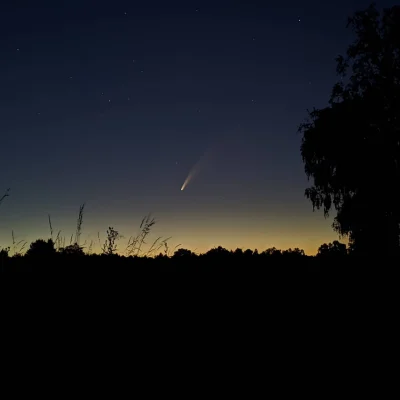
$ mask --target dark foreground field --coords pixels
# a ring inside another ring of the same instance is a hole
[[[222,255],[212,256],[207,255],[174,257],[159,256],[155,258],[127,257],[100,255],[66,256],[57,253],[47,257],[8,257],[1,260],[1,279],[5,285],[18,282],[26,284],[35,283],[36,287],[80,289],[84,291],[113,292],[117,295],[147,293],[161,294],[171,296],[179,292],[190,296],[196,293],[205,296],[207,291],[213,295],[225,294],[231,296],[261,297],[284,294],[289,298],[327,297],[329,292],[340,301],[339,292],[348,295],[365,291],[371,294],[381,290],[382,283],[393,284],[391,277],[399,264],[397,260],[353,257],[349,256],[341,257],[279,256],[235,256],[231,253]]]
[[[387,339],[394,331],[397,302],[397,282],[389,271],[393,266],[390,260],[370,264],[372,260],[356,260],[349,257],[330,259],[303,256],[291,258],[235,257],[194,257],[146,259],[111,256],[94,256],[68,257],[56,255],[49,258],[32,257],[10,258],[4,260],[0,276],[3,331],[13,340],[41,351],[40,343],[46,343],[59,361],[71,357],[75,360],[73,366],[86,372],[85,355],[94,363],[113,369],[115,363],[127,369],[136,367],[141,375],[156,367],[168,372],[181,371],[178,377],[212,375],[218,382],[225,373],[250,373],[253,379],[264,381],[265,375],[286,377],[288,368],[307,375],[312,371],[312,389],[316,380],[333,376],[327,367],[354,379],[354,363],[369,366],[377,351],[377,329],[379,333],[379,351],[389,344]],[[284,382],[282,387],[293,385]]]

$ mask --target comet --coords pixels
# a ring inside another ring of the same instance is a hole
[[[191,171],[185,180],[181,188],[181,191],[183,191],[190,181],[194,175],[196,171],[195,169]]]
[[[182,192],[187,186],[200,171],[203,170],[206,165],[209,164],[211,157],[215,152],[215,145],[206,151],[205,151],[195,165],[193,166],[184,182],[181,188]]]
[[[214,139],[212,145],[211,143],[201,156],[196,163],[191,169],[181,188],[182,192],[192,180],[203,170],[211,164],[214,158],[216,158],[221,151],[227,152],[227,145],[232,141],[232,137],[230,133],[223,134],[219,134],[217,138]]]

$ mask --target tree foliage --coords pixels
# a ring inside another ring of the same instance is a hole
[[[373,4],[365,10],[355,13],[349,20],[348,25],[353,29],[356,39],[348,48],[346,55],[337,57],[337,70],[340,80],[333,88],[328,107],[310,112],[308,121],[300,125],[299,130],[303,135],[301,147],[301,153],[307,178],[313,178],[313,185],[305,190],[305,195],[312,203],[314,209],[323,209],[326,217],[333,208],[337,211],[333,226],[341,235],[349,235],[351,247],[365,253],[371,250],[371,242],[379,241],[380,250],[398,253],[399,247],[400,200],[400,173],[399,169],[400,155],[400,7],[396,6],[379,12]]]
[[[347,248],[345,244],[339,242],[339,241],[336,240],[331,243],[326,244],[326,243],[323,244],[319,247],[317,255],[319,257],[343,257],[347,255]]]

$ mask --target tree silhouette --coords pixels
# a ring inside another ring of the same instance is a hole
[[[242,249],[241,248],[237,248],[233,253],[234,256],[237,257],[242,257],[244,253]]]
[[[224,258],[230,255],[230,251],[226,249],[221,246],[217,246],[219,247],[215,247],[209,250],[206,254],[207,257],[218,258]]]
[[[309,120],[298,128],[303,135],[301,151],[307,177],[313,179],[314,185],[306,189],[305,196],[313,203],[313,209],[323,209],[326,217],[333,207],[337,212],[333,225],[334,229],[342,235],[348,235],[352,249],[359,254],[370,254],[375,249],[386,254],[399,254],[400,191],[400,7],[396,6],[379,13],[373,4],[365,10],[356,13],[349,20],[348,26],[352,27],[356,35],[356,41],[349,46],[345,57],[341,56],[337,57],[337,72],[342,80],[333,87],[329,107],[309,112]]]
[[[339,242],[339,241],[336,240],[331,243],[327,244],[325,243],[320,246],[318,250],[317,256],[320,257],[339,257],[346,256],[347,254],[347,249],[345,244]]]
[[[174,254],[173,253],[173,258],[176,259],[183,258],[188,259],[186,258],[191,257],[195,256],[195,253],[194,253],[190,250],[182,248],[177,250],[176,250]]]
[[[55,251],[54,243],[52,239],[50,239],[46,242],[45,240],[39,239],[31,243],[30,248],[27,250],[26,255],[32,257],[50,257],[56,254],[56,249]]]
[[[246,249],[243,254],[245,257],[252,257],[253,255],[253,251],[250,249]]]
[[[276,257],[281,255],[282,254],[281,250],[278,249],[274,247],[270,248],[269,248],[263,251],[261,254],[267,256],[274,256]]]
[[[301,257],[305,256],[305,253],[303,249],[295,248],[293,249],[289,248],[289,249],[282,251],[282,255],[286,256],[297,257]]]
[[[60,253],[64,255],[73,256],[82,256],[85,254],[82,247],[80,246],[76,243],[69,245],[64,248],[60,249]]]

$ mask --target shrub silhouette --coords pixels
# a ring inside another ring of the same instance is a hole
[[[0,258],[3,259],[7,258],[9,257],[9,253],[10,249],[9,247],[5,248],[2,248],[0,251]]]
[[[38,239],[30,244],[30,246],[26,253],[27,257],[40,257],[42,258],[54,256],[56,252],[53,240],[49,239],[46,241],[42,239]]]

